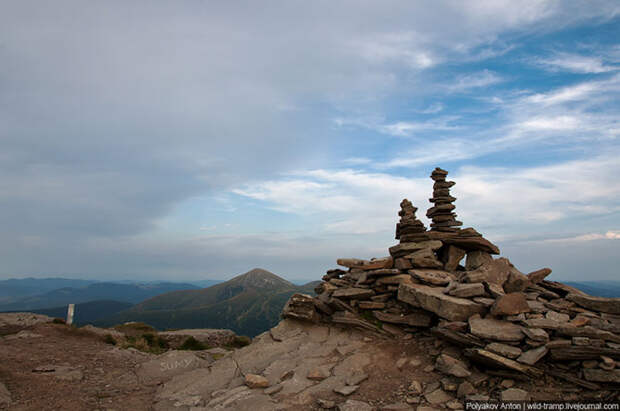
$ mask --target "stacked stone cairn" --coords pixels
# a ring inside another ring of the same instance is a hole
[[[426,216],[432,219],[431,227],[431,231],[455,232],[462,223],[456,220],[456,215],[453,211],[456,207],[452,204],[457,198],[450,196],[450,189],[455,183],[451,181],[446,181],[446,177],[448,172],[440,168],[436,168],[431,174],[431,178],[434,182],[433,189],[433,198],[429,199],[430,203],[434,203],[434,207],[430,208],[427,212]]]
[[[386,337],[405,338],[432,336],[458,348],[457,354],[436,356],[435,370],[464,381],[471,377],[473,366],[476,373],[519,379],[555,378],[583,388],[588,392],[620,387],[620,367],[616,368],[616,361],[620,361],[620,299],[593,297],[567,285],[544,279],[552,272],[547,267],[524,275],[506,258],[493,258],[500,250],[472,228],[457,229],[448,188],[454,184],[445,181],[446,171],[436,168],[431,177],[435,182],[434,205],[450,212],[428,211],[435,224],[429,232],[415,217],[416,208],[407,200],[403,200],[395,236],[401,243],[389,248],[389,256],[367,260],[351,258],[338,259],[337,264],[343,268],[328,270],[315,290],[317,297],[300,294],[293,295],[283,310],[283,317],[307,321],[328,323],[363,329]]]

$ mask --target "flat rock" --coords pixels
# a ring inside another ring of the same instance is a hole
[[[543,345],[543,346],[538,347],[524,352],[518,357],[517,361],[529,365],[533,365],[546,355],[548,351],[547,347]]]
[[[530,398],[530,394],[526,391],[516,388],[510,388],[501,392],[500,397],[502,401],[528,401]]]
[[[372,314],[379,320],[385,322],[397,324],[402,324],[411,326],[416,327],[429,327],[432,319],[431,314],[422,311],[410,314],[392,314],[379,311],[376,311]]]
[[[321,381],[331,376],[330,368],[326,366],[320,366],[312,369],[308,372],[307,377],[308,379],[316,381]]]
[[[332,297],[352,299],[363,299],[368,298],[376,294],[372,289],[358,288],[353,288],[341,288],[336,290],[332,293]]]
[[[490,310],[491,314],[496,316],[505,315],[517,315],[521,313],[529,312],[530,310],[525,294],[520,292],[516,292],[503,295],[498,297]]]
[[[522,350],[520,348],[512,346],[506,344],[498,343],[494,342],[487,345],[485,349],[510,359],[516,359],[522,354]]]
[[[468,252],[477,251],[481,251],[486,252],[490,254],[499,254],[500,252],[499,248],[488,240],[482,237],[462,237],[464,236],[452,237],[453,236],[443,239],[444,244],[454,245],[467,251]]]
[[[485,289],[483,283],[471,283],[469,284],[458,284],[456,287],[449,291],[449,295],[466,298],[471,297],[480,296],[485,294]]]
[[[440,286],[446,285],[455,279],[454,275],[448,272],[442,270],[422,269],[412,269],[407,272],[413,277],[418,280],[428,284]]]
[[[465,382],[460,383],[457,390],[457,397],[459,398],[463,398],[467,396],[468,395],[475,393],[476,391],[473,385],[468,381],[463,381]]]
[[[351,258],[338,259],[337,262],[338,265],[350,268],[358,268],[364,270],[370,270],[386,268],[392,268],[393,264],[393,260],[392,257],[384,257],[370,260],[366,260]]]
[[[345,396],[351,395],[359,389],[359,385],[346,385],[335,388],[334,387],[334,392],[342,395]]]
[[[595,297],[587,295],[571,294],[566,295],[566,299],[574,302],[579,305],[583,307],[591,310],[605,313],[616,314],[620,314],[620,298],[611,298]]]
[[[510,322],[501,320],[476,318],[469,318],[470,333],[478,337],[498,341],[509,341],[513,342],[520,341],[525,337],[520,327]]]
[[[486,308],[467,299],[449,296],[442,293],[442,289],[418,284],[401,283],[398,289],[398,300],[405,302],[415,307],[419,307],[436,314],[441,317],[451,321],[465,321],[474,314],[483,313]]]
[[[566,323],[570,321],[570,317],[568,314],[560,313],[550,310],[545,313],[545,318],[556,321],[560,323]]]
[[[411,282],[412,278],[410,274],[397,274],[399,275],[386,276],[378,278],[375,283],[377,285],[398,285],[402,282]]]
[[[43,366],[39,366],[31,370],[35,373],[43,373],[46,375],[52,376],[61,380],[73,382],[80,382],[83,378],[83,374],[80,370],[73,367],[62,365],[45,365]]]
[[[543,329],[539,328],[530,328],[524,327],[523,326],[522,331],[526,336],[529,339],[533,341],[539,342],[546,343],[549,341],[549,336],[547,332]]]
[[[435,365],[435,369],[446,374],[461,378],[468,377],[471,373],[468,369],[465,363],[450,356],[446,354],[440,354],[437,358]]]
[[[443,246],[443,242],[436,240],[428,240],[430,241],[408,242],[399,244],[389,248],[390,254],[394,257],[401,257],[405,255],[409,254],[415,251],[425,249],[437,250]]]
[[[557,330],[561,325],[559,322],[551,319],[543,318],[536,319],[528,319],[523,322],[526,327],[533,328],[540,328],[553,330]]]

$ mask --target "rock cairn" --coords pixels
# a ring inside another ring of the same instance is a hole
[[[424,233],[426,228],[422,222],[416,218],[415,214],[418,210],[408,199],[403,199],[400,205],[401,209],[398,213],[400,217],[400,222],[396,224],[396,239],[400,239],[401,235]]]
[[[427,212],[426,216],[432,219],[431,227],[431,231],[456,232],[463,223],[456,220],[456,214],[452,211],[456,208],[452,203],[457,199],[450,195],[450,188],[455,185],[455,182],[446,180],[448,172],[438,167],[431,173],[431,178],[434,182],[433,189],[433,198],[429,199],[430,203],[434,203],[434,207],[430,208]]]
[[[472,228],[454,229],[452,200],[447,190],[453,183],[445,181],[446,171],[437,168],[431,177],[435,181],[434,206],[431,210],[447,205],[440,214],[428,212],[432,218],[449,215],[448,225],[435,226],[429,231],[422,231],[415,217],[415,207],[407,200],[403,200],[395,236],[401,242],[389,249],[390,256],[368,260],[349,258],[336,261],[342,268],[328,270],[315,290],[317,297],[300,294],[293,295],[283,310],[284,317],[316,322],[323,322],[364,329],[374,333],[400,338],[410,338],[409,334],[430,334],[460,348],[455,355],[437,355],[435,369],[463,381],[471,376],[474,364],[478,372],[516,378],[557,378],[590,390],[599,390],[610,385],[620,384],[620,367],[616,368],[616,361],[620,361],[620,299],[593,297],[561,283],[545,280],[552,270],[546,268],[524,275],[506,258],[492,258],[500,250]]]

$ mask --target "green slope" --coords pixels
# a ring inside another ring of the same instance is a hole
[[[228,328],[241,335],[254,336],[274,326],[279,321],[281,310],[290,296],[295,292],[313,293],[315,282],[302,286],[297,286],[265,270],[256,269],[223,283],[199,290],[174,291],[152,298],[116,315],[97,322],[102,325],[109,325],[130,321],[143,321],[159,329],[200,328]]]

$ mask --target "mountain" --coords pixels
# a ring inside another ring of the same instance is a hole
[[[96,281],[88,280],[57,278],[25,278],[23,279],[9,279],[0,281],[0,304],[8,304],[16,301],[24,297],[45,293],[56,289],[70,287],[84,287],[94,283]]]
[[[204,288],[212,286],[223,282],[222,280],[218,280],[206,279],[208,280],[191,281],[187,281],[191,284],[195,285],[200,288]]]
[[[175,291],[154,297],[116,315],[96,322],[101,325],[111,325],[128,321],[143,321],[159,329],[182,328],[228,328],[242,335],[254,336],[274,326],[279,320],[281,310],[290,296],[297,292],[312,294],[315,283],[297,286],[268,271],[257,268],[230,280],[204,289],[196,290]]]
[[[620,282],[616,281],[590,281],[588,282],[565,282],[565,284],[569,285],[589,294],[593,296],[607,297],[610,298],[620,297]]]
[[[134,284],[125,284],[100,282],[87,285],[83,287],[68,287],[56,289],[42,294],[25,297],[7,304],[0,305],[0,311],[21,311],[63,306],[72,303],[76,304],[100,300],[111,300],[134,304],[157,295],[177,290],[185,290],[196,289],[197,287],[191,284],[181,283],[164,283],[142,284],[138,283]]]
[[[76,304],[75,309],[74,324],[80,326],[92,323],[104,317],[110,316],[134,306],[130,303],[110,300],[99,300]],[[67,312],[67,305],[62,306],[42,309],[34,309],[32,312],[45,315],[52,317],[65,319]]]

